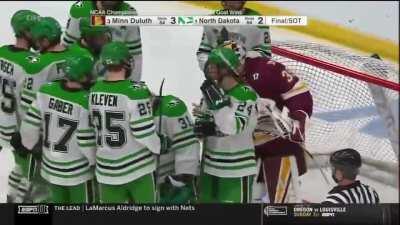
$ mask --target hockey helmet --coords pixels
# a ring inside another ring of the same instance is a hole
[[[347,148],[349,149],[344,149],[336,151],[330,155],[330,164],[334,167],[340,166],[349,168],[353,168],[357,169],[361,167],[362,163],[361,156],[359,152],[353,149]]]
[[[92,27],[91,22],[89,17],[82,17],[79,22],[79,26],[80,32],[82,37],[87,37],[98,36],[111,32],[109,27],[105,26],[93,26]]]
[[[80,82],[85,81],[85,79],[91,72],[94,65],[94,61],[92,57],[88,55],[78,55],[76,56],[67,58],[64,65],[63,70],[66,76],[69,80],[74,81]]]
[[[129,50],[125,43],[117,41],[116,41],[108,43],[104,46],[101,52],[100,57],[101,61],[105,66],[112,65],[123,65],[130,66],[129,61],[131,57]]]
[[[59,42],[61,35],[62,32],[61,27],[57,20],[52,17],[41,17],[38,23],[34,25],[31,31],[32,35],[32,38],[36,41],[44,38],[48,39],[48,41],[52,43],[56,43]]]
[[[211,51],[211,52],[208,56],[208,64],[216,64],[217,66],[229,68],[230,69],[237,75],[239,74],[238,69],[240,65],[240,61],[239,58],[234,50],[230,48],[220,47],[219,47],[215,49]]]
[[[238,56],[240,61],[243,63],[246,57],[246,50],[243,45],[238,44],[234,41],[230,40],[229,41],[225,41],[220,47],[229,48],[235,51],[236,55]]]
[[[16,36],[18,37],[22,35],[25,31],[29,32],[34,25],[39,21],[40,16],[36,13],[30,10],[20,10],[16,12],[15,12],[11,19],[11,25]]]

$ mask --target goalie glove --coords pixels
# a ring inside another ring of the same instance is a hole
[[[258,120],[257,130],[261,130],[272,135],[288,138],[293,128],[292,121],[288,115],[289,111],[285,106],[281,112],[276,106],[275,101],[265,98],[261,98],[258,102],[259,117]]]
[[[284,106],[282,110],[280,110],[276,106],[275,102],[270,99],[263,98],[259,100],[259,110],[260,116],[258,120],[258,130],[262,130],[267,133],[289,139],[291,141],[300,143],[305,141],[305,127],[309,118],[307,113],[301,110],[290,112],[288,108]],[[271,124],[275,125],[272,128]]]
[[[223,91],[219,88],[218,88],[214,82],[209,79],[206,79],[203,83],[200,88],[204,97],[206,103],[209,109],[213,110],[217,110],[230,105],[230,99],[229,97],[224,95]]]

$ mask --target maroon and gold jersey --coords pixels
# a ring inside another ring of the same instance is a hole
[[[256,57],[258,58],[247,58],[245,63],[244,76],[246,81],[258,94],[262,98],[268,98],[274,100],[278,108],[281,109],[285,106],[292,112],[299,110],[306,112],[310,117],[312,113],[312,106],[313,104],[311,95],[307,84],[294,75],[287,71],[284,65],[268,58]]]

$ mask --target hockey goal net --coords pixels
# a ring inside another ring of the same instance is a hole
[[[398,130],[399,74],[395,66],[391,64],[372,57],[355,55],[340,49],[312,43],[296,42],[274,42],[272,49],[274,59],[284,64],[288,70],[308,83],[314,102],[313,116],[306,134],[306,149],[315,156],[322,166],[328,166],[328,159],[331,152],[343,148],[354,148],[361,153],[364,163],[360,173],[394,186],[398,186]]]

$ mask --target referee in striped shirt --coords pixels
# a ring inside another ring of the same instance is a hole
[[[356,180],[360,168],[362,163],[360,154],[356,150],[352,149],[345,149],[334,152],[330,157],[330,162],[332,169],[332,178],[338,185],[333,188],[328,194],[326,198],[322,203],[329,204],[375,204],[379,203],[379,197],[377,193],[373,188],[361,183],[360,181]]]

